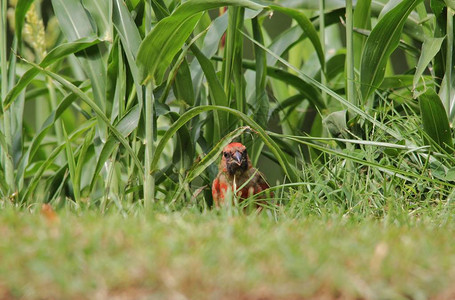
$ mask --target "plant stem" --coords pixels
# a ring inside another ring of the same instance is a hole
[[[453,15],[454,17],[453,10],[449,7],[447,7],[447,11],[446,40],[447,44],[446,57],[445,73],[446,87],[446,95],[444,101],[443,99],[444,106],[449,117],[449,122],[452,123],[452,119],[451,117],[452,113],[450,110],[451,105],[450,101],[451,95],[452,73],[453,65],[452,67],[453,44]]]
[[[49,94],[50,101],[51,105],[51,110],[54,111],[57,107],[58,104],[57,101],[54,85],[51,78],[47,76],[47,83],[46,83]],[[54,125],[58,144],[62,143],[63,142],[62,131],[62,124],[61,119],[59,119],[55,121]]]
[[[354,79],[354,63],[353,40],[353,13],[352,0],[346,0],[346,52],[347,50],[346,59],[346,96],[348,101],[357,106],[357,100],[355,96]],[[349,117],[351,118],[352,112],[349,112]]]
[[[324,16],[325,4],[325,0],[319,0],[320,16],[319,14],[320,24],[320,28],[319,28],[322,51],[325,57],[325,20]],[[325,86],[326,86],[327,82],[326,81],[326,70],[325,66],[323,66],[321,72],[321,84]],[[322,91],[321,95],[323,103],[327,104],[327,94],[323,91]]]
[[[151,163],[153,159],[154,153],[154,146],[153,142],[154,130],[154,120],[153,107],[154,103],[153,86],[153,82],[147,84],[146,89],[144,94],[145,104],[145,157],[144,180],[143,188],[144,196],[144,206],[146,207],[152,203],[154,195],[155,189],[155,179],[153,174],[151,174]],[[146,19],[151,19],[151,4],[149,0],[147,6],[148,10],[146,13]],[[150,31],[150,28],[147,28],[146,31]],[[152,24],[149,21],[148,24]]]
[[[7,15],[6,17],[7,9],[7,0],[1,0],[1,4],[0,39],[0,52],[1,84],[1,98],[2,104],[6,97],[8,89],[8,84],[7,77],[8,72],[7,67]],[[14,193],[16,189],[15,187],[14,174],[14,169],[11,152],[12,150],[11,116],[10,109],[3,112],[3,133],[5,137],[7,149],[4,149],[3,155],[4,161],[4,169],[6,181],[8,188],[8,193]],[[3,111],[3,106],[1,103],[1,108]]]
[[[356,106],[358,105],[355,93],[354,84],[354,64],[353,41],[353,13],[352,0],[346,0],[346,65],[346,97],[349,102]],[[353,181],[353,173],[354,167],[352,161],[347,161],[346,164],[347,171],[346,177],[348,184],[352,185]],[[355,114],[352,110],[348,110],[348,119],[354,118]],[[353,152],[354,146],[352,145],[347,145],[347,149]]]
[[[146,206],[153,202],[154,190],[154,175],[151,174],[151,163],[153,159],[154,152],[153,137],[154,126],[153,117],[153,112],[154,98],[152,85],[153,84],[149,83],[146,88],[145,97],[145,127],[146,136],[145,145],[145,170],[144,179],[145,177],[144,186],[144,196],[145,206]]]

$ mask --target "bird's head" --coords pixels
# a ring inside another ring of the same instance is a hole
[[[224,172],[226,172],[231,176],[235,175],[239,175],[247,171],[251,167],[251,163],[248,156],[246,148],[243,144],[239,143],[231,143],[225,147],[222,152],[221,166]]]

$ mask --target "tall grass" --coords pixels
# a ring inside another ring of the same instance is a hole
[[[122,210],[135,204],[153,206],[156,201],[176,201],[183,205],[193,198],[203,205],[212,203],[208,187],[216,174],[216,156],[224,145],[236,137],[248,146],[254,164],[269,159],[265,174],[276,182],[277,197],[286,200],[294,193],[303,193],[303,198],[318,207],[335,198],[338,208],[346,212],[357,210],[382,214],[389,208],[391,199],[405,197],[424,205],[451,199],[454,177],[453,141],[452,126],[454,120],[453,65],[453,8],[435,0],[427,7],[422,1],[405,0],[392,5],[386,1],[361,1],[354,7],[350,0],[343,6],[334,6],[328,1],[278,1],[274,3],[247,0],[129,1],[18,1],[14,4],[1,0],[0,54],[2,111],[0,193],[4,203],[27,205],[37,202],[51,202],[57,205],[95,206],[104,210],[114,206]],[[37,30],[40,23],[45,41],[55,41],[39,51],[22,29]],[[7,24],[7,9],[16,20]],[[23,17],[33,13],[35,22]]]

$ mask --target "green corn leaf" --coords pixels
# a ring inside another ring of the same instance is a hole
[[[423,129],[433,141],[435,143],[443,149],[450,152],[453,145],[450,127],[447,115],[441,100],[433,89],[427,89],[427,91],[419,96],[419,103],[421,110]],[[428,140],[427,143],[432,144]]]
[[[82,0],[82,3],[85,8],[90,14],[92,19],[96,25],[97,31],[97,36],[103,41],[113,42],[113,29],[112,16],[113,8],[112,1],[100,1],[86,0]]]
[[[422,45],[422,49],[416,69],[413,80],[413,85],[414,97],[417,98],[417,93],[416,88],[423,73],[428,65],[431,61],[437,54],[440,50],[442,43],[445,38],[427,38]]]
[[[69,139],[64,125],[62,127],[65,140],[65,144],[64,142],[66,153],[66,157],[72,185],[75,199],[76,202],[79,202],[80,198],[80,186],[76,186],[77,181],[76,178],[76,164],[73,149],[72,151],[71,143]]]
[[[201,17],[204,11],[225,6],[242,6],[260,10],[263,6],[247,0],[189,0],[181,5],[169,16],[161,20],[157,24],[145,38],[141,44],[139,49],[137,61],[141,78],[143,84],[154,78],[156,86],[162,82],[164,73],[171,63],[173,58],[182,47],[185,41],[186,41]]]
[[[255,68],[256,69],[255,76],[255,105],[254,114],[258,123],[263,127],[267,125],[268,120],[269,104],[269,100],[266,91],[267,69],[266,52],[260,47],[254,44],[254,49],[256,65]],[[262,43],[264,40],[262,31],[261,26],[257,17],[252,20],[253,34],[255,39]]]
[[[74,185],[74,188],[79,190],[79,196],[78,194],[79,198],[81,193],[80,190],[82,189],[81,182],[83,171],[83,166],[89,162],[90,157],[87,153],[89,148],[93,145],[93,139],[95,135],[95,128],[92,128],[85,137],[78,157],[75,172],[75,177],[73,185]],[[89,169],[91,168],[86,168]]]
[[[321,69],[324,69],[325,63],[324,54],[318,33],[309,18],[303,13],[297,10],[279,6],[271,5],[270,8],[276,11],[280,12],[289,16],[293,18],[299,25],[306,34],[310,40],[314,47],[318,56],[319,61],[321,65]]]
[[[52,5],[55,15],[59,22],[61,30],[70,42],[86,37],[92,37],[97,35],[97,29],[92,18],[79,0],[52,0]],[[104,114],[110,115],[110,111],[107,112],[108,104],[106,100],[106,90],[107,72],[106,59],[107,51],[102,51],[103,45],[99,44],[88,51],[86,50],[82,51],[78,57],[79,62],[88,78],[90,79],[92,87],[94,101]],[[100,120],[98,133],[104,143],[107,135],[107,129],[105,123]]]
[[[113,23],[119,36],[122,43],[127,60],[139,95],[141,95],[142,91],[139,87],[140,84],[139,71],[136,64],[136,59],[138,50],[140,46],[141,41],[141,37],[138,29],[135,24],[130,12],[123,1],[119,0],[114,0],[113,13]]]
[[[354,28],[359,29],[371,29],[371,14],[370,10],[371,4],[371,0],[364,0],[362,1],[358,1],[355,7],[353,17],[353,24]],[[354,57],[355,68],[360,70],[361,55],[364,45],[366,37],[354,33],[353,39]]]
[[[183,59],[178,69],[173,86],[174,93],[177,99],[185,101],[188,105],[193,106],[195,99],[191,75],[188,63],[186,59]]]
[[[25,16],[31,5],[33,4],[34,0],[18,0],[16,5],[15,14],[15,31],[19,44],[21,41],[23,25],[25,21]]]
[[[361,80],[361,92],[364,102],[376,89],[381,83],[384,77],[386,65],[391,53],[398,47],[402,30],[407,18],[412,11],[422,0],[404,0],[384,15],[373,29],[370,34],[366,42],[361,61],[360,82]]]

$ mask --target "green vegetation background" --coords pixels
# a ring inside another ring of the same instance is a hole
[[[453,207],[455,172],[453,137],[454,101],[453,1],[433,0],[372,1],[298,0],[267,1],[255,0],[105,0],[1,1],[0,44],[1,96],[0,115],[0,299],[234,299],[450,299],[454,297]],[[235,205],[213,210],[210,189],[221,149],[234,139],[245,143],[254,164],[265,173],[275,192],[259,214],[254,209],[254,197]]]

